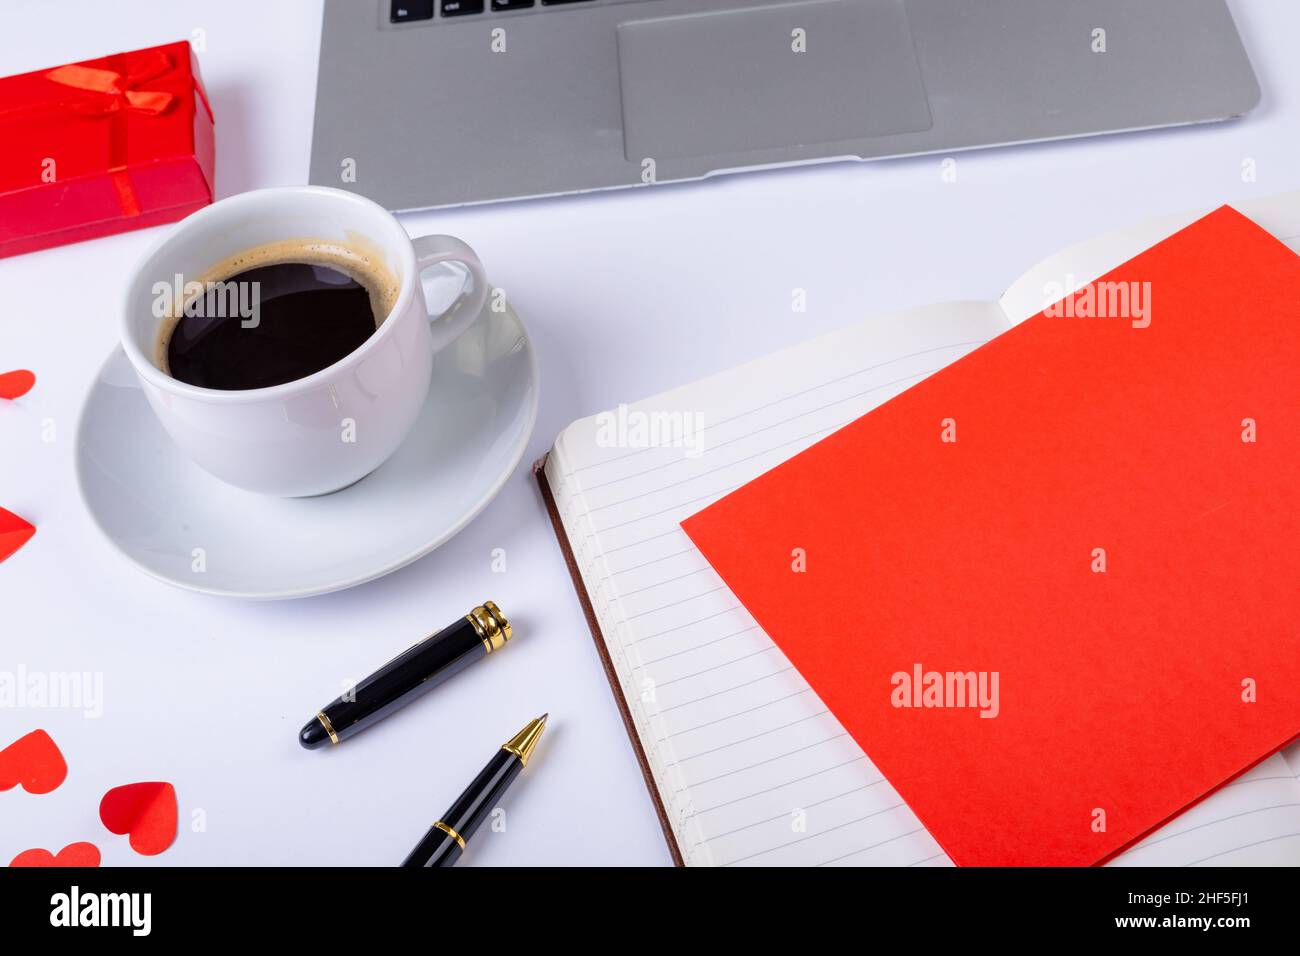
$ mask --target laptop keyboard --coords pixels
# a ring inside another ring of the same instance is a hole
[[[444,18],[451,18],[484,14],[490,12],[508,12],[540,7],[557,7],[594,2],[594,0],[390,0],[390,21],[395,24],[434,19],[436,6],[439,15]]]

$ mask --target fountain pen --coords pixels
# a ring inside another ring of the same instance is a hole
[[[530,722],[517,734],[503,745],[450,808],[430,829],[402,863],[402,867],[448,867],[454,865],[462,855],[469,839],[498,802],[528,761],[541,735],[548,715],[544,714]]]

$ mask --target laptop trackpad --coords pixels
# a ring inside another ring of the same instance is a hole
[[[900,0],[826,0],[623,23],[617,28],[626,157],[630,159],[706,156],[858,139],[929,129],[931,118],[912,41]]]

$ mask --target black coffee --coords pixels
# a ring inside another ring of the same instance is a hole
[[[309,262],[280,262],[253,267],[207,285],[206,291],[187,302],[179,320],[174,322],[165,345],[166,371],[174,378],[193,385],[220,390],[243,390],[273,386],[306,377],[331,365],[351,353],[371,336],[385,316],[376,314],[377,295],[351,275],[331,265]]]

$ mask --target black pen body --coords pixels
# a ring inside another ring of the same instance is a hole
[[[488,602],[465,617],[407,649],[360,682],[350,691],[324,707],[300,732],[299,741],[306,749],[316,749],[330,743],[337,744],[377,722],[503,645],[510,636],[509,626],[494,604]]]
[[[455,865],[463,853],[466,842],[498,804],[500,799],[523,768],[524,763],[519,756],[503,747],[499,750],[454,803],[433,826],[402,863],[402,867],[443,867]]]

